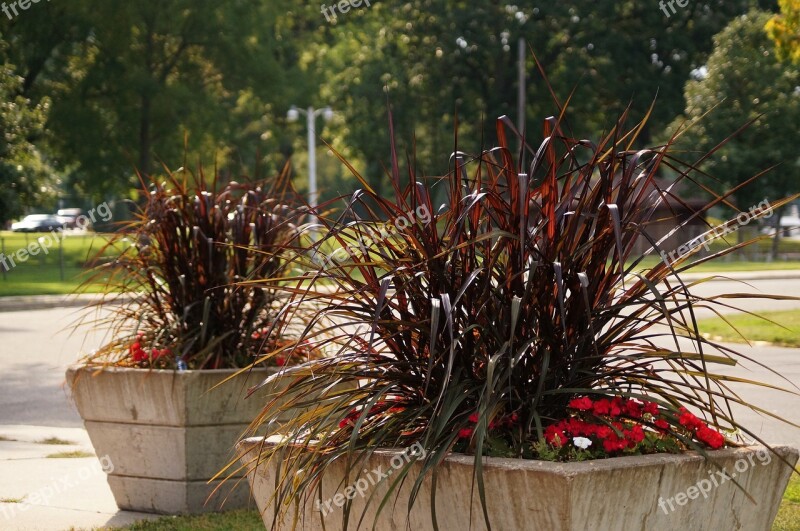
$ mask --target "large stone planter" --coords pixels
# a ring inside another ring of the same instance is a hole
[[[486,457],[483,471],[491,529],[502,531],[537,530],[560,531],[613,531],[640,529],[649,531],[704,530],[770,531],[792,469],[762,446],[710,452],[710,462],[697,454],[635,456],[575,463],[561,463]],[[349,529],[356,529],[367,499],[377,489],[360,528],[371,529],[382,495],[387,491],[386,482],[375,486],[357,485],[351,472],[352,487],[344,482],[344,463],[335,463],[326,470],[321,483],[321,504],[316,501],[317,490],[309,501],[301,504],[296,529],[306,531],[323,529],[342,530],[342,505],[351,495],[352,505]],[[437,480],[436,511],[439,530],[486,530],[474,474],[472,456],[452,455],[443,461]],[[430,479],[426,479],[410,514],[407,509],[408,497],[420,465],[415,466],[405,483],[385,506],[375,526],[378,530],[432,529]],[[291,530],[296,508],[273,528],[275,506],[271,501],[275,488],[275,460],[251,466],[264,439],[255,438],[242,441],[238,446],[243,463],[250,463],[248,478],[267,529]],[[404,461],[399,451],[377,451],[362,468],[374,477],[377,470],[387,473]],[[798,450],[782,445],[774,450],[792,465],[798,461]],[[726,473],[736,479],[724,479]]]
[[[229,370],[182,371],[112,368],[101,370],[76,367],[67,370],[67,378],[73,397],[98,456],[108,456],[113,466],[108,481],[120,509],[171,514],[185,514],[253,506],[246,482],[228,481],[213,497],[208,498],[221,481],[207,482],[236,457],[234,445],[267,402],[268,390],[244,400],[247,388],[261,381],[273,371],[261,369],[239,376],[216,389],[211,389],[236,371]]]

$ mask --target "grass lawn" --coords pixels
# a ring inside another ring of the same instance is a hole
[[[157,520],[138,523],[122,529],[133,531],[178,531],[213,530],[262,531],[264,527],[257,511],[234,511],[226,513],[183,517],[165,517]],[[785,494],[773,527],[771,531],[795,531],[800,530],[800,478],[794,474]]]
[[[63,262],[56,244],[46,254],[41,252],[36,256],[29,257],[26,261],[18,263],[6,273],[5,280],[0,274],[0,296],[53,295],[73,293],[86,278],[88,262],[105,243],[108,236],[95,234],[79,235],[70,234],[63,239]],[[753,262],[747,261],[717,261],[700,265],[692,271],[698,273],[792,269],[796,270],[800,269],[800,261]],[[29,234],[0,231],[0,251],[9,256],[48,234]],[[646,259],[640,264],[640,268],[648,268],[658,263],[659,258],[654,256]],[[87,292],[102,292],[102,285],[88,286]],[[332,253],[336,246],[330,244],[323,251]],[[106,254],[111,255],[113,251]]]
[[[797,531],[800,527],[800,478],[795,474],[792,478],[785,494],[779,511],[771,531]]]
[[[257,510],[240,510],[223,513],[212,513],[196,516],[183,516],[179,517],[169,516],[150,521],[143,521],[121,529],[133,531],[178,531],[213,530],[264,531],[264,526]]]
[[[26,261],[20,261],[15,253],[49,234],[32,234],[5,232],[0,232],[0,250],[6,257],[6,263],[10,269],[4,278],[0,273],[0,296],[55,294],[69,294],[79,287],[86,277],[87,265],[90,260],[106,242],[106,236],[96,234],[78,235],[67,235],[63,240],[61,251],[63,258],[59,252],[59,244],[55,243],[44,254],[42,245],[36,245],[40,250],[36,256],[28,256]],[[99,286],[86,291],[101,291]],[[0,272],[4,266],[0,263]]]
[[[686,272],[697,273],[730,272],[738,271],[742,272],[784,270],[796,270],[800,269],[800,261],[786,261],[764,262],[742,261],[744,260],[726,261],[717,259],[717,260],[701,264]],[[642,269],[651,268],[661,260],[657,257],[649,257],[641,261],[637,269]]]
[[[765,341],[778,346],[791,347],[800,347],[800,309],[778,312],[763,312],[761,315],[788,328],[788,330],[770,322],[749,315],[739,314],[725,317],[744,337],[751,341]],[[720,318],[712,318],[699,321],[700,332],[722,340],[741,343],[745,342],[739,334]]]

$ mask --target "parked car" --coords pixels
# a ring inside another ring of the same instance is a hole
[[[26,216],[22,221],[12,224],[11,230],[15,232],[47,232],[55,230],[61,230],[64,228],[64,224],[59,220],[57,216],[42,214]]]
[[[58,219],[62,222],[65,228],[69,229],[73,229],[77,227],[77,219],[85,214],[81,208],[69,208],[65,209],[58,209],[57,214]]]

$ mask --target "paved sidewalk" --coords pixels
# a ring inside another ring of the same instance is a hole
[[[98,461],[85,430],[78,428],[68,428],[1,425],[0,430],[0,529],[11,531],[61,531],[69,529],[92,529],[109,526],[124,526],[143,519],[158,518],[149,514],[119,511],[107,483],[103,466],[114,466],[106,458]],[[59,454],[76,452],[77,457],[47,457]]]
[[[94,294],[82,294],[78,295],[50,295],[28,296],[20,296],[0,297],[0,312],[8,312],[60,308],[82,308],[100,300],[102,295]]]

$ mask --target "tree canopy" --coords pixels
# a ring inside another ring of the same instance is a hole
[[[642,117],[656,97],[658,101],[642,141],[657,137],[684,109],[684,86],[692,73],[707,64],[715,35],[754,4],[765,10],[777,10],[774,0],[695,1],[667,17],[658,7],[630,0],[514,4],[492,0],[412,0],[372,3],[331,18],[316,6],[282,0],[240,0],[224,3],[207,0],[149,0],[123,2],[73,1],[38,5],[10,21],[0,17],[0,34],[8,43],[7,56],[21,82],[5,81],[4,93],[29,102],[31,109],[41,109],[44,126],[35,147],[49,163],[52,181],[61,181],[61,197],[110,198],[127,196],[134,187],[137,172],[158,172],[162,163],[172,168],[200,162],[232,174],[244,169],[272,172],[293,160],[299,184],[306,180],[305,125],[286,122],[289,106],[331,106],[337,113],[334,121],[318,127],[318,132],[357,166],[377,191],[388,186],[383,165],[389,158],[388,110],[392,111],[397,141],[423,175],[443,172],[446,154],[454,149],[454,131],[458,123],[460,149],[471,152],[492,141],[492,120],[505,113],[516,118],[517,76],[517,40],[526,42],[526,125],[530,136],[538,135],[542,119],[559,112],[533,61],[535,53],[560,100],[565,101],[574,89],[568,123],[579,136],[595,135],[609,128],[617,113],[630,104],[634,118]],[[325,197],[351,192],[357,185],[320,143],[320,184]],[[782,0],[781,24],[791,24],[796,0]],[[30,194],[19,200],[22,209],[39,207],[40,198]]]
[[[707,151],[752,120],[752,125],[735,136],[714,155],[705,170],[717,178],[716,187],[719,191],[732,188],[761,172],[777,165],[759,184],[744,187],[735,196],[740,208],[746,209],[768,197],[784,197],[797,190],[800,183],[800,159],[796,144],[800,128],[800,70],[781,63],[764,28],[771,15],[765,12],[753,11],[736,19],[716,37],[714,49],[707,63],[707,70],[701,78],[687,83],[685,118],[692,122],[683,140],[684,145],[700,152]]]

